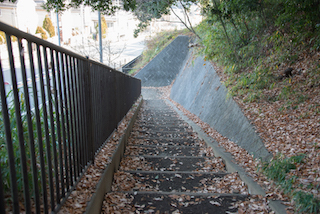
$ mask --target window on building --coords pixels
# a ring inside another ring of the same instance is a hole
[[[112,22],[108,22],[107,25],[108,28],[113,28],[114,27],[114,23]]]

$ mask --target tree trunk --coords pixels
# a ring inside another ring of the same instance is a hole
[[[225,35],[227,39],[230,46],[233,47],[234,53],[237,60],[238,61],[239,61],[239,57],[236,51],[235,45],[234,44],[231,40],[227,32],[225,24],[220,13],[218,13],[218,17],[223,27]],[[214,3],[216,8],[218,8],[218,6],[215,0],[213,0]]]
[[[246,45],[246,41],[242,38],[239,30],[234,21],[232,17],[231,16],[230,21],[234,27],[237,32],[239,36],[239,37],[244,45]]]

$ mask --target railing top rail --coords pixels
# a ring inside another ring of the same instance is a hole
[[[9,35],[11,35],[28,40],[29,41],[55,50],[83,60],[89,60],[90,63],[98,65],[112,71],[122,73],[122,74],[130,77],[136,79],[136,78],[126,74],[122,72],[112,68],[104,64],[97,61],[93,60],[62,47],[54,44],[32,35],[28,33],[22,31],[16,28],[2,22],[0,22],[0,31],[3,31]]]
[[[0,22],[0,30],[3,31],[8,34],[11,35],[15,36],[19,38],[23,38],[31,42],[41,45],[45,47],[49,47],[54,49],[60,52],[67,53],[65,54],[71,55],[78,58],[85,60],[87,59],[86,57],[75,53],[69,50],[54,44],[37,37],[30,34],[22,31],[16,28],[2,22]]]

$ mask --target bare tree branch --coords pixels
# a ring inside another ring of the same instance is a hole
[[[177,14],[176,14],[172,7],[172,5],[170,8],[173,13],[180,21],[189,31],[193,33],[201,40],[201,37],[196,33],[192,27],[191,25],[191,29]],[[189,17],[187,13],[186,15],[188,18],[189,20]]]

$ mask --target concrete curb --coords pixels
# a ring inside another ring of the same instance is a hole
[[[258,184],[249,176],[247,174],[243,168],[235,163],[235,161],[232,157],[230,153],[225,152],[223,148],[218,146],[218,142],[217,142],[203,131],[201,127],[200,127],[181,112],[171,101],[167,100],[166,99],[167,102],[181,117],[184,120],[192,127],[194,131],[198,133],[199,137],[203,139],[210,147],[212,147],[215,156],[220,157],[223,159],[226,166],[228,172],[238,172],[239,175],[243,182],[248,186],[249,192],[251,194],[256,195],[260,195],[265,196],[266,194],[262,187]],[[277,214],[286,214],[286,209],[285,211],[286,206],[280,203],[282,202],[278,201],[275,201],[269,200],[269,205],[272,210]]]
[[[134,124],[136,120],[137,116],[143,102],[142,98],[140,103],[139,103],[137,108],[126,129],[124,134],[122,136],[118,145],[118,147],[113,155],[110,163],[104,171],[99,182],[96,187],[96,191],[91,198],[91,199],[88,203],[85,213],[90,214],[99,214],[101,213],[102,203],[104,199],[105,194],[110,191],[111,191],[111,187],[112,185],[114,172],[118,170],[121,159],[123,157],[126,145]]]

